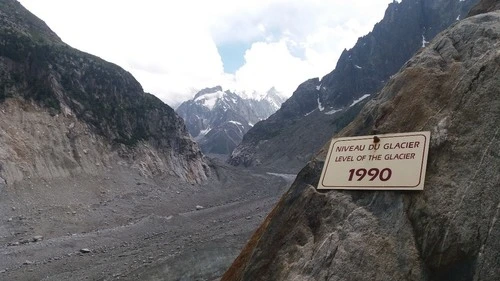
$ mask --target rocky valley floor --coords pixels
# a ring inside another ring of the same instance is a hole
[[[101,176],[79,176],[64,180],[23,182],[0,190],[0,280],[217,280],[229,266],[250,236],[290,184],[295,176],[268,173],[272,171],[245,170],[225,165],[219,160],[214,160],[216,167],[210,180],[203,185],[190,185],[171,178],[162,182],[144,178],[137,173],[120,167],[104,168]]]

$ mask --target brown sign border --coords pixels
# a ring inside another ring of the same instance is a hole
[[[317,189],[322,190],[334,189],[343,190],[423,190],[423,184],[421,188],[416,188],[422,183],[423,175],[421,175],[425,172],[424,168],[426,168],[426,163],[423,162],[427,160],[426,154],[428,156],[429,144],[427,133],[430,138],[430,131],[425,131],[423,132],[417,132],[401,133],[387,134],[365,136],[349,137],[333,139],[330,145],[329,153],[322,172],[320,180],[320,185],[318,185]],[[341,185],[324,185],[325,176],[328,171],[328,164],[334,151],[333,152],[333,148],[337,142],[345,141],[360,140],[364,140],[373,139],[374,136],[381,138],[395,138],[402,137],[423,136],[425,141],[424,144],[424,148],[422,152],[422,159],[420,169],[419,181],[416,185],[408,186],[401,185],[383,186],[354,186],[350,187]]]

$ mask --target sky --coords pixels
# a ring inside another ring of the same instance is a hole
[[[342,51],[353,47],[358,38],[368,33],[383,16],[390,0],[210,0],[159,1],[155,0],[18,0],[29,10],[47,23],[50,28],[60,36],[62,40],[73,47],[119,65],[134,75],[146,92],[150,92],[175,108],[182,101],[190,99],[201,89],[217,85],[249,95],[262,94],[273,86],[285,96],[290,96],[300,83],[310,78],[321,77],[333,70]]]

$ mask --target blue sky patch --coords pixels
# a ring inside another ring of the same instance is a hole
[[[225,72],[228,73],[234,74],[240,67],[244,65],[245,61],[244,57],[246,50],[251,47],[251,43],[239,42],[232,42],[230,43],[226,43],[218,45],[217,48],[220,56],[221,56]]]

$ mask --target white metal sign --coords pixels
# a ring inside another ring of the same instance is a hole
[[[430,139],[430,132],[415,132],[411,133],[390,134],[370,136],[351,137],[332,139],[326,160],[317,189],[360,189],[387,190],[423,190]]]

